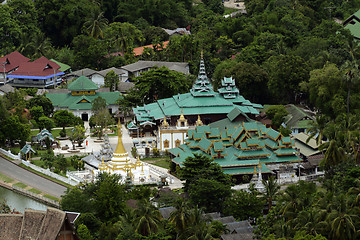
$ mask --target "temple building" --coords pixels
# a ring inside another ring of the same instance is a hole
[[[259,109],[264,108],[259,104],[252,103],[241,96],[239,91],[235,85],[235,80],[230,77],[222,80],[222,87],[216,92],[214,91],[209,78],[206,75],[204,62],[201,58],[199,73],[197,79],[188,93],[175,95],[169,98],[162,99],[150,104],[140,107],[132,108],[135,116],[135,121],[129,124],[128,128],[132,136],[145,136],[147,137],[157,135],[159,128],[165,120],[169,127],[168,133],[172,127],[177,131],[183,132],[180,128],[188,127],[193,128],[199,119],[205,124],[208,124],[226,118],[226,115],[234,109],[244,113],[243,117],[244,121],[247,118],[255,119],[255,116],[259,114]],[[177,126],[178,121],[180,116],[186,120],[187,126]]]
[[[143,164],[138,157],[136,161],[131,160],[126,151],[122,141],[121,125],[119,121],[118,128],[118,143],[116,148],[111,159],[111,160],[105,162],[103,158],[98,168],[97,173],[102,172],[106,172],[110,174],[117,174],[121,175],[124,181],[129,175],[133,183],[145,183],[151,178],[150,173],[149,167]]]
[[[222,167],[224,173],[236,176],[248,175],[250,176],[255,175],[261,170],[262,174],[273,174],[279,171],[281,165],[285,164],[289,164],[296,167],[296,163],[302,161],[298,155],[298,152],[294,149],[295,145],[294,140],[289,137],[285,137],[273,129],[267,127],[259,122],[251,120],[247,122],[243,121],[237,121],[236,118],[244,113],[232,111],[227,116],[227,118],[213,123],[209,125],[199,125],[187,131],[187,137],[184,143],[175,148],[168,150],[172,155],[172,161],[181,167],[186,158],[194,154],[203,154],[211,158]]]
[[[97,85],[85,76],[81,76],[74,81],[69,85],[67,90],[61,92],[55,93],[47,93],[46,96],[51,100],[55,110],[60,110],[65,109],[74,113],[75,116],[81,117],[83,121],[88,121],[92,114],[91,110],[92,106],[92,103],[96,98],[101,97],[105,100],[110,113],[115,113],[118,109],[117,101],[120,97],[120,92],[110,92],[107,88],[107,91],[102,91],[105,89],[100,89]]]

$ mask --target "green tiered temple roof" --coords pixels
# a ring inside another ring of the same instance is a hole
[[[137,122],[141,124],[143,122],[150,122],[172,116],[181,116],[181,108],[185,116],[189,115],[216,114],[227,114],[235,109],[245,114],[259,114],[258,109],[264,108],[261,105],[252,103],[239,94],[239,90],[235,87],[235,81],[231,78],[225,78],[222,82],[222,88],[219,89],[219,93],[214,91],[210,81],[206,75],[204,61],[201,59],[198,77],[189,93],[175,95],[169,98],[158,100],[154,103],[148,104],[142,107],[133,108],[133,111],[136,117]]]
[[[268,173],[272,171],[266,166],[270,164],[301,162],[301,159],[296,155],[296,151],[292,148],[295,146],[294,140],[289,137],[283,137],[279,132],[267,127],[259,122],[243,122],[239,123],[234,127],[228,123],[233,121],[228,118],[206,126],[198,126],[194,129],[188,131],[188,139],[185,140],[186,144],[181,145],[168,151],[175,157],[171,160],[177,164],[182,165],[186,158],[194,154],[203,154],[211,158],[222,167],[223,171],[228,174],[233,175],[250,174],[261,165],[261,169],[262,173]]]
[[[86,77],[85,76],[81,76],[68,86],[69,93],[47,93],[46,95],[52,102],[54,106],[62,109],[75,110],[91,110],[92,106],[92,102],[99,96],[105,99],[107,105],[112,104],[116,104],[117,101],[121,96],[119,92],[95,92],[98,88],[96,84]]]

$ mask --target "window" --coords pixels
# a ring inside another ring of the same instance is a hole
[[[164,148],[169,148],[169,141],[167,139],[163,142]]]
[[[175,147],[179,147],[181,143],[181,142],[178,138],[175,142]]]

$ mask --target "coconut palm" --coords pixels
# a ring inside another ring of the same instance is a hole
[[[344,194],[339,194],[335,199],[333,203],[334,208],[333,209],[328,216],[328,221],[331,226],[329,236],[333,239],[355,239],[357,231],[354,221],[360,218],[353,212],[358,212],[358,208],[352,208],[349,203],[348,199],[346,198]]]
[[[43,32],[39,32],[39,33],[33,35],[30,42],[27,46],[28,48],[32,50],[33,54],[32,58],[38,58],[45,55],[46,57],[47,53],[52,52],[53,47],[51,43],[49,38],[47,38]]]
[[[191,209],[189,204],[186,200],[182,199],[178,199],[175,204],[176,211],[172,212],[169,219],[171,223],[173,223],[179,235],[180,234],[187,228],[187,227],[190,222],[191,213],[190,211]]]
[[[324,115],[319,115],[318,117],[317,115],[315,120],[310,122],[311,127],[308,129],[308,133],[310,133],[309,137],[307,138],[306,142],[309,142],[312,138],[316,137],[316,142],[319,146],[320,145],[324,137],[324,131],[328,121],[327,117]]]
[[[211,220],[204,214],[204,213],[202,209],[201,209],[196,206],[195,208],[191,209],[189,219],[188,225],[184,232],[181,233],[178,238],[180,240],[184,239],[189,240],[210,240],[215,239],[211,236],[213,235],[215,231],[210,224],[207,223]]]
[[[144,236],[147,236],[158,231],[160,221],[162,217],[158,209],[154,206],[149,202],[149,201],[145,200],[140,202],[140,204],[138,204],[138,208],[134,211],[135,216],[136,216],[134,220],[135,232],[136,232]]]
[[[104,13],[102,12],[99,13],[95,11],[91,13],[89,18],[88,18],[84,24],[84,26],[88,35],[96,39],[103,39],[104,37],[103,29],[106,28],[107,24],[108,24],[108,20],[104,17]]]
[[[320,165],[324,166],[327,168],[329,168],[338,164],[344,161],[345,157],[345,151],[343,147],[341,145],[340,147],[339,141],[333,139],[323,144],[319,147],[319,150],[325,151],[325,154],[323,159],[320,163]]]
[[[265,198],[268,203],[268,209],[270,212],[270,208],[271,209],[274,197],[275,197],[280,189],[280,185],[277,182],[276,178],[273,176],[272,176],[267,180],[263,179],[262,182],[265,187],[265,191],[263,197]]]

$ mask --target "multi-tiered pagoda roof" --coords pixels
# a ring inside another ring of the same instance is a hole
[[[250,114],[255,115],[259,114],[258,109],[263,108],[262,105],[253,103],[247,100],[241,95],[235,85],[235,81],[231,78],[225,78],[222,82],[222,88],[219,89],[219,93],[214,91],[209,78],[207,77],[204,62],[201,58],[199,73],[197,79],[194,83],[189,93],[175,95],[169,98],[162,99],[150,104],[140,107],[133,108],[137,123],[141,125],[148,122],[153,123],[157,120],[163,119],[164,117],[179,116],[181,115],[181,108],[185,117],[192,115],[196,116],[207,115],[224,114],[224,117],[235,108],[246,114]]]

